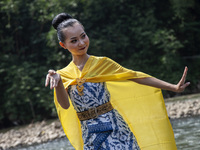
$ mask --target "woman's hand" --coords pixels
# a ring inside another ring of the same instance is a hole
[[[61,79],[60,75],[57,73],[55,73],[57,72],[53,70],[49,70],[47,76],[46,77],[45,86],[47,87],[50,82],[50,89],[52,89],[58,86],[58,84]]]
[[[57,72],[53,70],[49,70],[47,75],[46,77],[45,86],[47,87],[50,82],[50,89],[51,89],[55,88],[57,100],[59,104],[60,104],[62,108],[67,109],[68,109],[70,105],[68,97],[68,94],[65,89],[61,80],[60,74],[56,73]]]
[[[172,84],[156,78],[152,77],[142,78],[130,79],[130,80],[140,84],[146,85],[158,88],[165,90],[167,90],[175,92],[183,92],[186,87],[189,86],[190,82],[185,83],[185,81],[187,74],[188,69],[186,66],[182,77],[178,84]]]
[[[185,69],[181,79],[178,83],[179,84],[175,85],[175,91],[173,92],[183,92],[184,91],[186,87],[190,85],[190,82],[185,83],[186,78],[188,69],[186,66]]]

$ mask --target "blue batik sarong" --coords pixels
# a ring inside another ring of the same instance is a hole
[[[82,121],[81,122],[82,136],[84,144],[84,150],[138,150],[140,149],[135,138],[135,137],[122,117],[118,112],[117,110],[113,109],[112,111],[108,112],[97,117],[98,118]],[[83,84],[84,88],[83,91],[84,95],[80,96],[76,88],[76,85],[70,85],[68,88],[68,92],[73,105],[76,111],[79,112],[85,111],[91,108],[99,106],[110,101],[110,95],[105,83],[94,83],[86,82]]]

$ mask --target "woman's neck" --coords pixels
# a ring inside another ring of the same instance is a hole
[[[90,56],[87,54],[83,55],[77,56],[72,56],[73,59],[72,59],[74,63],[81,72],[84,67],[87,61]]]

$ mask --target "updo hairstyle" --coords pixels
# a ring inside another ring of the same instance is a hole
[[[63,30],[64,29],[68,27],[74,27],[72,26],[76,23],[78,23],[83,27],[81,23],[76,19],[75,19],[70,15],[66,13],[61,13],[56,16],[54,18],[52,22],[52,26],[57,30],[57,36],[59,41],[64,42],[66,38],[66,35],[64,35]]]

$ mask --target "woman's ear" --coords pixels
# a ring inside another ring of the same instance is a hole
[[[67,49],[64,44],[65,43],[59,42],[60,46],[64,48],[65,49]]]

